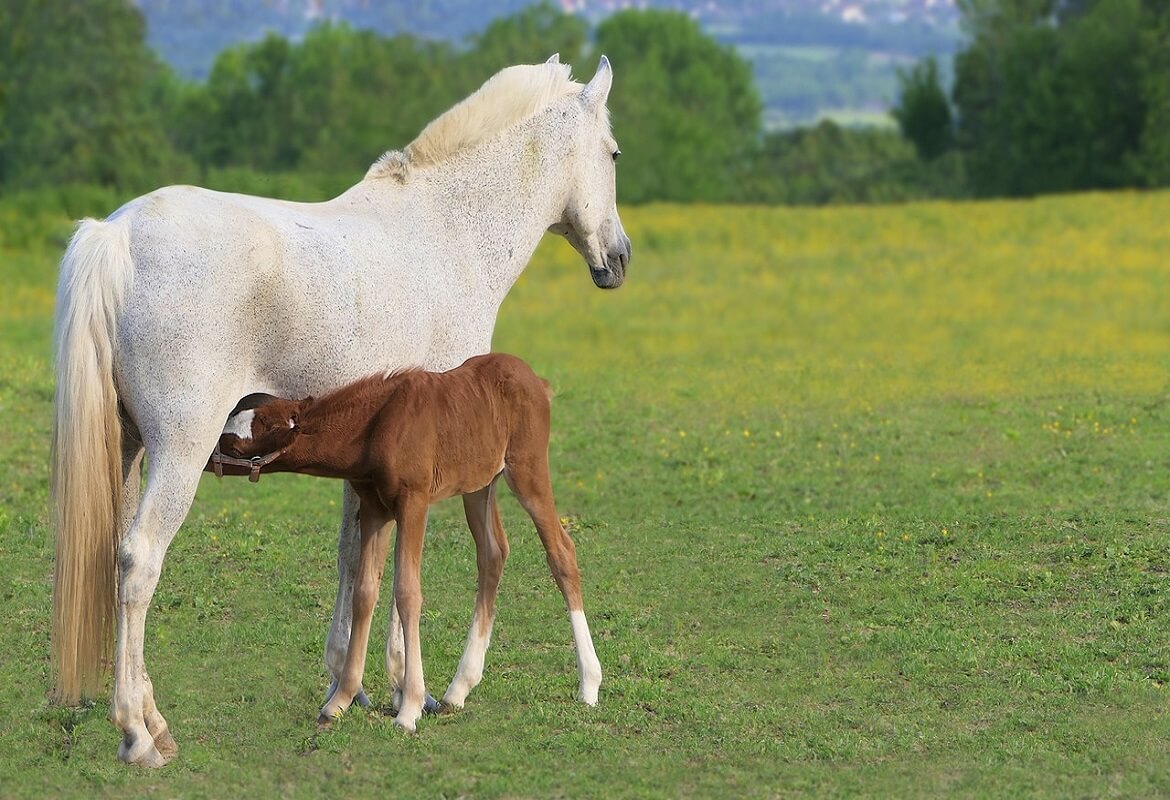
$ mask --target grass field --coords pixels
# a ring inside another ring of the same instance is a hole
[[[460,715],[422,721],[417,736],[402,736],[380,712],[352,711],[328,734],[312,725],[327,682],[320,655],[333,598],[339,485],[296,476],[205,483],[171,550],[147,625],[147,657],[159,702],[182,749],[176,762],[157,773],[123,768],[105,703],[86,710],[53,709],[45,702],[52,547],[45,516],[51,379],[48,357],[56,245],[0,250],[0,585],[4,614],[0,638],[0,797],[372,796],[375,791],[423,797],[1148,797],[1170,795],[1170,292],[1170,194],[1080,196],[1021,202],[820,210],[651,206],[623,212],[636,252],[627,286],[612,294],[592,289],[585,267],[563,242],[547,241],[503,308],[495,345],[526,358],[556,386],[552,459],[557,498],[578,545],[586,604],[605,675],[598,708],[578,706],[569,626],[534,532],[510,497],[503,506],[513,545],[485,676]],[[474,554],[456,502],[433,513],[424,564],[424,656],[430,690],[441,692],[459,660],[474,591]],[[366,673],[375,703],[387,702],[379,654]]]

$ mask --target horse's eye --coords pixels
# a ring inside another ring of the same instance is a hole
[[[619,150],[615,150],[612,155],[614,162],[617,162],[618,159],[621,154],[620,148]]]

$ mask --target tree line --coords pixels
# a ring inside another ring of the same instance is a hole
[[[904,136],[913,141],[922,160],[961,157],[966,191],[977,196],[1029,196],[1043,193],[1127,187],[1152,187],[1170,185],[1170,0],[958,0],[969,44],[956,58],[954,86],[949,96],[939,84],[936,65],[926,60],[902,75],[901,101],[894,112]]]
[[[352,185],[378,154],[407,144],[424,125],[505,65],[540,62],[556,51],[586,79],[602,51],[614,62],[616,79],[610,102],[616,135],[625,154],[619,169],[620,201],[803,203],[878,202],[933,197],[990,196],[1170,184],[1170,0],[959,0],[969,43],[956,59],[954,87],[948,92],[930,58],[901,73],[901,94],[893,111],[898,130],[849,129],[826,122],[807,129],[766,132],[749,64],[731,48],[717,43],[686,15],[662,11],[622,11],[595,27],[546,3],[524,9],[458,44],[321,24],[296,43],[276,34],[220,52],[205,82],[180,80],[146,45],[142,14],[128,0],[9,0],[0,6],[0,191],[97,184],[127,194],[178,181],[311,199]]]

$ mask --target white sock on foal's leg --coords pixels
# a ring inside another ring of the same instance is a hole
[[[577,656],[580,684],[578,699],[589,705],[596,705],[602,676],[601,667],[594,648],[585,614],[582,609],[570,611],[570,618]]]
[[[481,623],[478,607],[474,613],[462,656],[454,676],[442,699],[443,706],[455,709],[462,708],[469,693],[482,679],[486,652],[490,645],[493,620],[487,620],[485,625]]]

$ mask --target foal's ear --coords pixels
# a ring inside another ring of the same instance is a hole
[[[613,75],[610,63],[606,56],[602,55],[596,72],[594,76],[581,92],[582,103],[588,108],[597,111],[604,107],[612,84]]]

